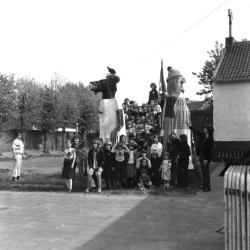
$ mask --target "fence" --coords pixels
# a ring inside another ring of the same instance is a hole
[[[224,194],[225,210],[224,214],[225,240],[225,250],[250,250],[250,166],[246,166],[242,165],[236,166],[235,165],[229,167],[225,174],[224,183],[224,188],[225,192]]]

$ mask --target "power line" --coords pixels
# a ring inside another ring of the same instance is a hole
[[[201,18],[197,21],[187,28],[182,32],[174,39],[167,42],[161,46],[157,49],[156,49],[154,53],[150,54],[152,55],[150,56],[143,61],[146,61],[153,56],[161,49],[172,43],[177,41],[178,40],[186,34],[191,30],[197,26],[209,17],[214,13],[217,11],[231,0],[227,0],[223,2],[214,9]]]

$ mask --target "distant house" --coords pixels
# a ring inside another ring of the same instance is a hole
[[[216,143],[216,150],[222,154],[230,154],[235,156],[239,156],[245,151],[250,150],[250,41],[246,41],[238,42],[233,39],[233,37],[226,38],[226,45],[222,56],[214,75],[213,92],[213,122],[215,131],[214,135]]]
[[[191,120],[192,126],[201,131],[208,125],[212,125],[213,124],[213,120],[212,107],[210,104],[210,101],[207,97],[205,100],[199,101],[193,101],[185,99],[189,108],[191,116]],[[198,135],[194,134],[194,141],[197,149],[200,139]]]

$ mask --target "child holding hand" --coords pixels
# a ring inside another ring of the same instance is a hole
[[[161,171],[161,177],[164,183],[163,188],[167,188],[167,190],[170,186],[171,176],[171,160],[169,160],[169,153],[167,152],[165,152],[163,156],[163,160],[160,167],[159,171]]]

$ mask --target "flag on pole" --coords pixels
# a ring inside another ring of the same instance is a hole
[[[162,92],[162,95],[163,97],[166,91],[166,88],[164,76],[163,67],[163,60],[161,60],[161,64],[160,77],[159,86],[160,84],[159,89],[159,91]]]

